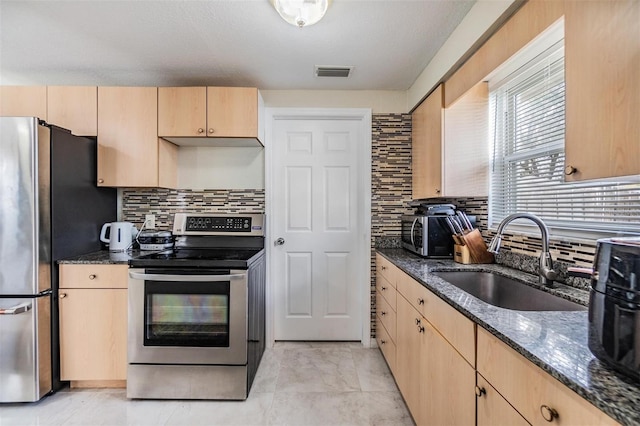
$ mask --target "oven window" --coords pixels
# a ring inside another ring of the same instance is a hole
[[[195,282],[191,283],[179,282],[145,281],[145,321],[144,346],[202,346],[229,347],[229,323],[230,287],[228,282]]]

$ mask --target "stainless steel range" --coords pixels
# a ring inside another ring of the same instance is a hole
[[[242,214],[234,215],[177,213],[174,219],[173,233],[176,237],[174,249],[151,254],[130,260],[127,394],[127,398],[173,399],[246,399],[265,348],[265,285],[264,216],[260,214]]]

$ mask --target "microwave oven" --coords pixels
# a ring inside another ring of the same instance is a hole
[[[402,247],[420,256],[430,258],[452,258],[454,249],[453,244],[452,234],[446,223],[444,215],[403,215],[401,218],[401,243]]]

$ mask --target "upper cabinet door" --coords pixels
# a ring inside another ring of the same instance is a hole
[[[412,117],[412,198],[416,199],[441,196],[442,152],[443,100],[443,87],[441,83],[414,111]]]
[[[158,132],[157,87],[98,87],[98,185],[117,187],[158,187]]]
[[[158,135],[162,137],[207,137],[207,89],[204,87],[160,87],[158,90]]]
[[[640,39],[638,25],[640,21],[640,2],[636,0],[622,0],[618,1],[565,2],[565,64],[566,86],[566,180],[573,181],[640,174]]]
[[[256,138],[260,139],[258,129],[259,94],[257,88],[225,87],[207,87],[207,112],[208,136],[213,137]]]
[[[70,130],[74,135],[83,136],[97,136],[97,86],[47,86],[47,94],[48,122],[57,126]]]
[[[0,86],[0,116],[32,116],[40,118],[42,120],[48,120],[47,113],[47,86]]]

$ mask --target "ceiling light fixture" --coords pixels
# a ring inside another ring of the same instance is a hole
[[[270,0],[275,9],[285,21],[300,28],[312,25],[321,20],[325,14],[331,0]]]

